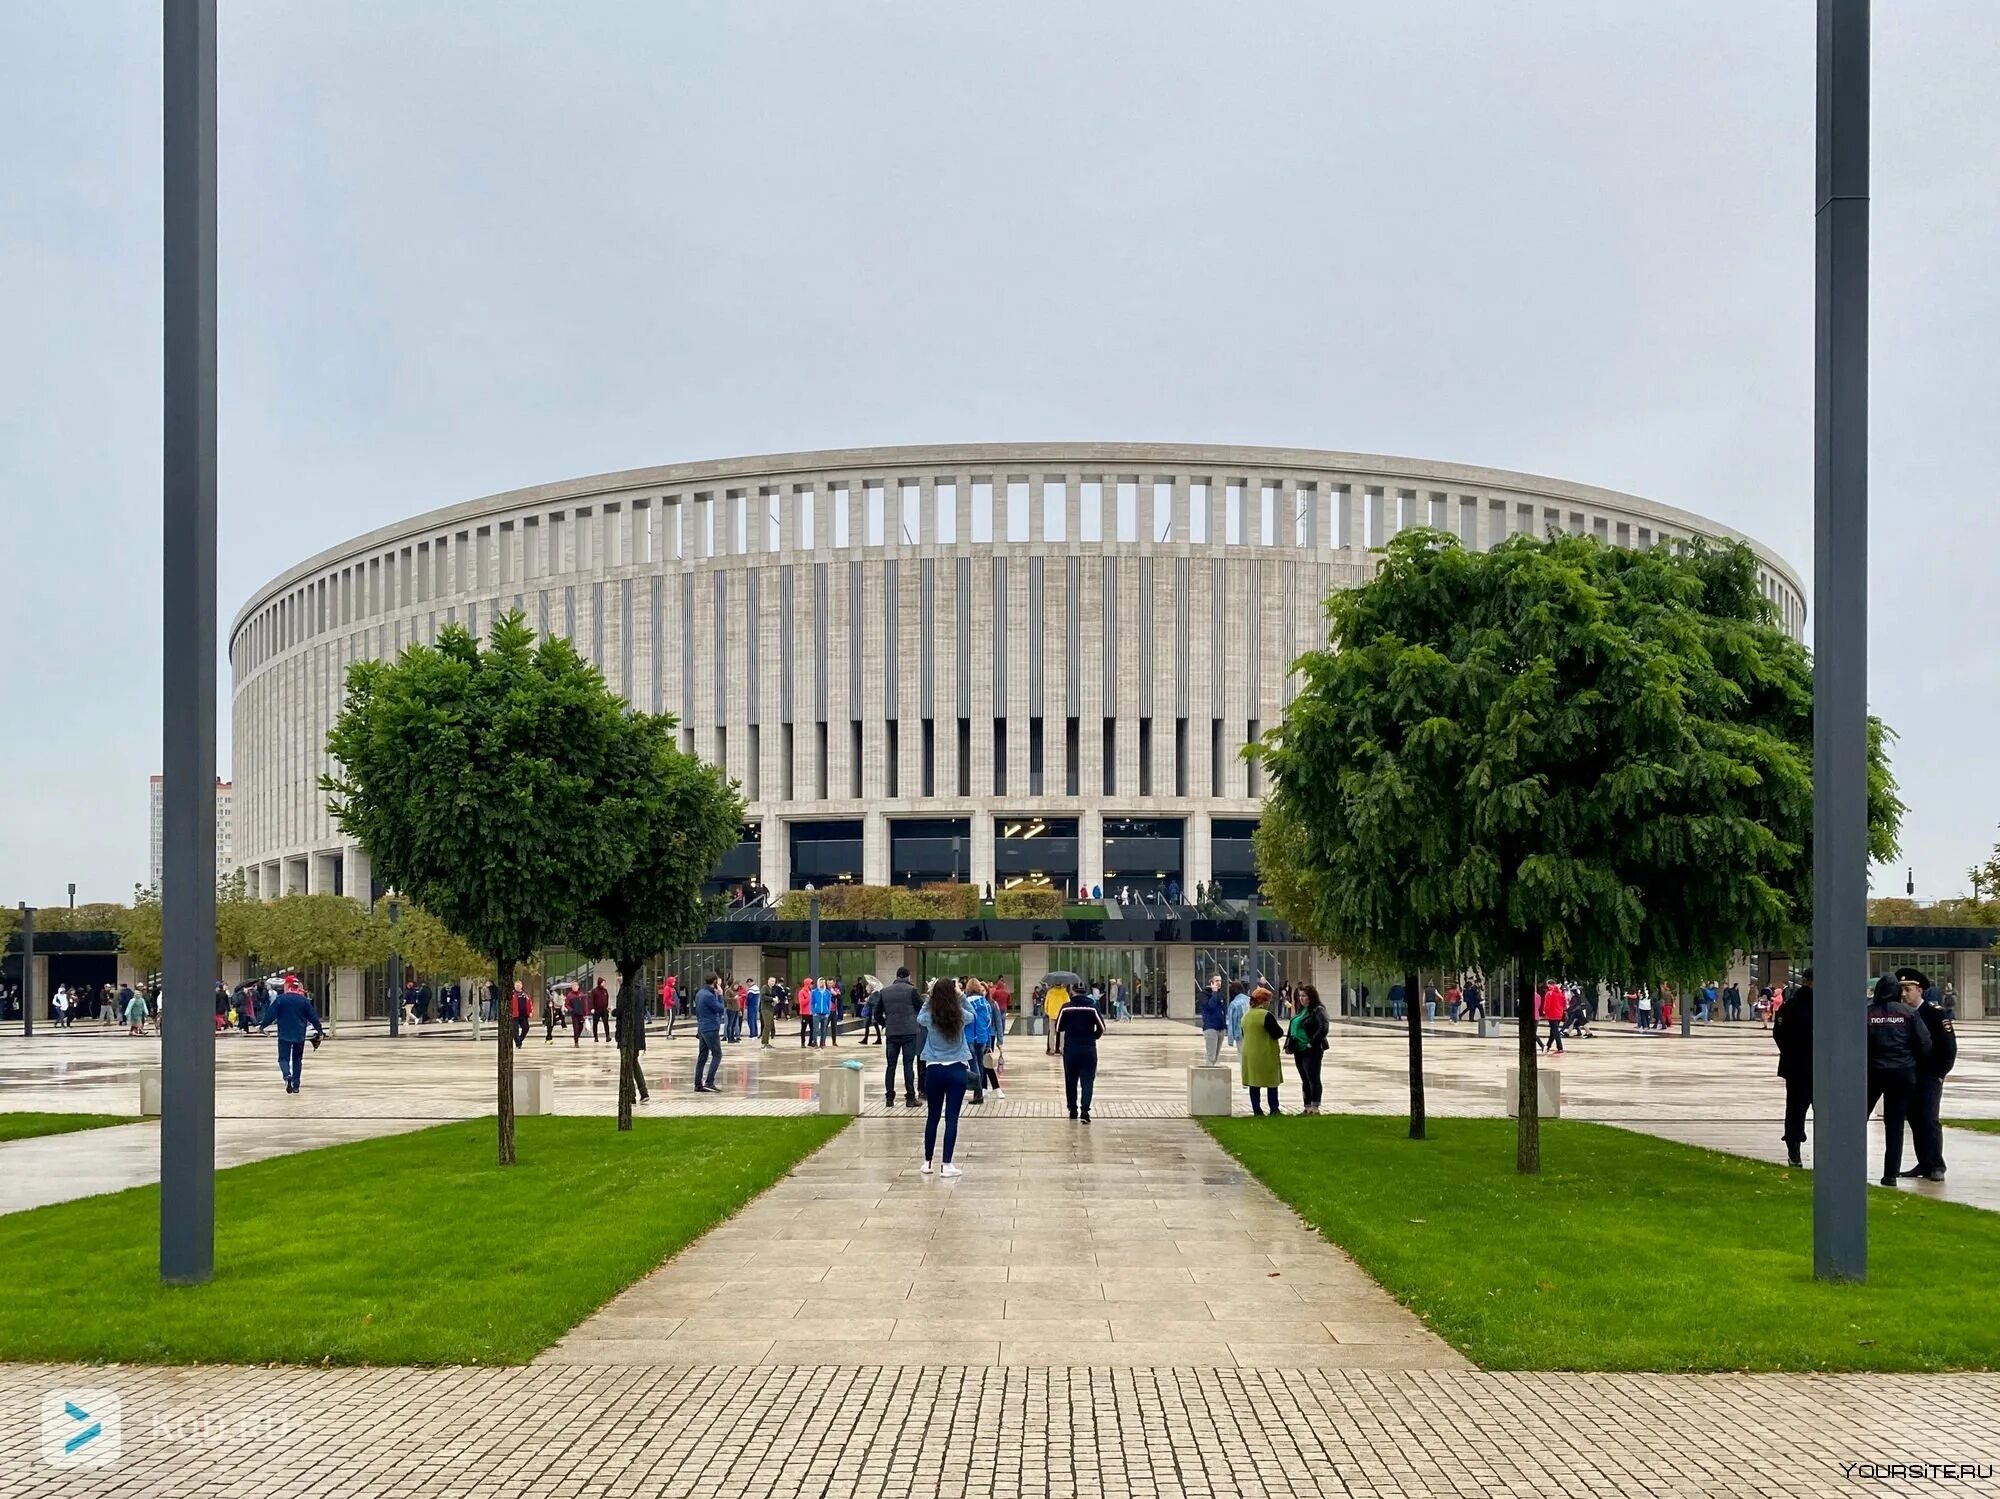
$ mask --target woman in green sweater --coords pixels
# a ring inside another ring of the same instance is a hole
[[[1279,1043],[1284,1033],[1283,1028],[1270,1011],[1271,991],[1260,984],[1251,992],[1249,1009],[1244,1018],[1240,1053],[1242,1082],[1249,1090],[1253,1114],[1262,1117],[1265,1112],[1259,1096],[1259,1089],[1268,1090],[1271,1115],[1281,1114],[1277,1093],[1284,1077]]]

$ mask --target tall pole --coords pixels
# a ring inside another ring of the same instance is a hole
[[[401,991],[403,982],[402,959],[398,946],[399,901],[393,893],[388,898],[387,908],[390,931],[391,950],[388,956],[386,982],[388,990],[388,1013],[390,1036],[396,1037],[400,1035]]]
[[[1817,75],[1814,703],[1814,878],[1813,951],[1819,1019],[1814,1029],[1814,1271],[1818,1279],[1860,1281],[1866,1279],[1866,1039],[1859,1008],[1866,989],[1867,591],[1867,455],[1870,0],[1818,0]]]
[[[160,1273],[166,1283],[202,1283],[212,1278],[214,1253],[214,1031],[210,998],[215,971],[216,413],[216,15],[214,0],[163,0],[164,325],[163,562],[162,1055]]]
[[[1247,907],[1247,968],[1246,979],[1254,990],[1258,974],[1258,902],[1259,892],[1254,888]]]
[[[816,983],[821,976],[819,969],[820,961],[820,898],[817,892],[811,892],[809,898],[809,978]]]
[[[33,1033],[34,961],[34,921],[35,909],[24,902],[19,905],[22,936],[22,978],[20,988],[24,1037],[31,1037]]]

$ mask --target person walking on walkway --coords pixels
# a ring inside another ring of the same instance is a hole
[[[1087,995],[1074,995],[1060,1008],[1055,1025],[1063,1066],[1065,1099],[1070,1119],[1089,1125],[1098,1063],[1097,1041],[1105,1032],[1102,1015]]]
[[[1805,983],[1799,986],[1772,1026],[1778,1053],[1778,1074],[1785,1084],[1785,1105],[1783,1137],[1791,1167],[1802,1167],[1801,1149],[1805,1139],[1805,1117],[1813,1102],[1813,1044],[1814,1004],[1811,968],[1804,972]]]
[[[915,1065],[923,1034],[920,1018],[920,1003],[906,967],[898,967],[894,980],[876,996],[885,1048],[885,1107],[894,1107],[897,1063],[901,1059],[905,1106],[917,1107]]]
[[[148,1014],[146,1003],[142,994],[128,989],[124,1007],[124,1012],[129,1035],[142,1036],[146,1033]]]
[[[774,976],[766,987],[760,1011],[760,1022],[759,1039],[761,1048],[771,1048],[775,1039],[778,1004],[785,992],[782,981]]]
[[[1198,1003],[1198,1012],[1203,1038],[1206,1065],[1217,1065],[1227,1027],[1227,1006],[1222,991],[1222,982],[1220,974],[1212,975]]]
[[[1547,982],[1538,1002],[1537,1015],[1547,1026],[1547,1034],[1540,1044],[1542,1050],[1560,1054],[1564,1051],[1563,1040],[1563,1025],[1568,1009],[1567,998],[1560,985],[1552,979]]]
[[[677,979],[675,975],[669,974],[662,981],[659,992],[662,1005],[668,1023],[667,1040],[673,1039],[678,1013]]]
[[[727,1010],[719,988],[722,982],[718,975],[710,974],[695,997],[698,1050],[694,1087],[695,1092],[716,1092],[715,1080],[721,1059],[723,1027]]]
[[[969,1070],[970,1104],[983,1105],[986,1052],[993,1039],[989,1005],[979,980],[968,976],[960,986],[964,1006],[966,1037],[970,1055]]]
[[[817,976],[809,976],[800,986],[796,995],[795,1008],[800,1027],[799,1038],[802,1049],[811,1047],[813,1038],[812,995],[821,983]]]
[[[258,1027],[260,1033],[275,1023],[278,1027],[278,1061],[288,1094],[300,1092],[303,1054],[309,1027],[316,1046],[324,1036],[324,1029],[316,1010],[295,976],[288,975],[283,989],[266,1011]]]
[[[927,1110],[921,1171],[929,1173],[937,1156],[938,1126],[942,1115],[943,1131],[941,1177],[957,1177],[963,1174],[953,1162],[959,1119],[967,1086],[972,1053],[966,1037],[965,1010],[955,982],[948,977],[934,981],[927,1002],[917,1014],[925,1065],[924,1090]],[[907,977],[905,970],[898,969],[899,982]]]
[[[517,980],[513,984],[509,1002],[509,1014],[508,1019],[512,1026],[514,1048],[519,1050],[525,1039],[531,1021],[532,1005],[522,983]]]
[[[592,1040],[616,1040],[610,1021],[610,1004],[608,990],[602,978],[598,978],[590,992],[588,1004]]]
[[[1259,1094],[1260,1088],[1268,1094],[1271,1116],[1281,1115],[1278,1090],[1282,1082],[1282,1066],[1279,1043],[1284,1031],[1270,1011],[1271,991],[1260,983],[1250,995],[1242,1030],[1240,1066],[1242,1084],[1248,1088],[1253,1114],[1261,1117],[1265,1113]]]
[[[1867,1108],[1871,1114],[1878,1100],[1882,1102],[1885,1131],[1885,1156],[1880,1185],[1894,1187],[1900,1173],[1904,1131],[1919,1066],[1932,1047],[1928,1031],[1914,1009],[1903,1001],[1903,985],[1894,977],[1886,974],[1877,980],[1867,1012],[1868,1095]]]
[[[1047,1035],[1047,1054],[1054,1055],[1058,1049],[1058,1018],[1068,999],[1068,991],[1060,985],[1044,985],[1041,1004]]]
[[[827,1031],[832,1005],[832,986],[828,980],[822,978],[814,983],[811,1002],[814,1044],[816,1048],[824,1048],[827,1044]]]
[[[633,1071],[637,1100],[642,1103],[650,1101],[650,1093],[643,1070],[642,1055],[646,1048],[646,1031],[647,1017],[643,1000],[643,989],[635,986],[631,993],[636,1013],[628,1019],[621,1013],[618,1018],[620,1024],[630,1023],[634,1028],[633,1045]]]
[[[573,1038],[573,1047],[579,1047],[586,1023],[588,1010],[588,1004],[585,993],[580,987],[571,987],[565,999]]]
[[[1912,1006],[1930,1038],[1930,1049],[1918,1063],[1909,1116],[1917,1164],[1900,1175],[1940,1181],[1946,1177],[1940,1116],[1942,1084],[1956,1062],[1957,1044],[1952,1019],[1925,975],[1915,968],[1897,969],[1904,1004]],[[1797,997],[1792,996],[1780,1014],[1789,1013]]]
[[[1324,1057],[1328,1048],[1329,1022],[1316,986],[1309,983],[1299,986],[1299,1004],[1289,1024],[1287,1040],[1301,1084],[1303,1113],[1311,1115],[1320,1114],[1323,1094],[1322,1075]]]

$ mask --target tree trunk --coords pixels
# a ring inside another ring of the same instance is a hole
[[[504,1022],[498,1027],[497,1082],[498,1160],[501,1166],[510,1166],[516,1163],[514,1095],[514,1024],[512,994],[515,963],[509,959],[501,959],[497,965],[497,981],[504,1009]]]
[[[643,1015],[635,1012],[633,979],[640,964],[620,962],[618,966],[620,981],[618,1000],[618,1034],[620,1059],[618,1093],[617,1128],[620,1132],[631,1131],[636,1089],[637,1041],[644,1022]]]
[[[1409,1138],[1417,1140],[1426,1139],[1426,1117],[1422,1046],[1422,1019],[1418,972],[1413,970],[1404,973],[1404,990],[1409,999],[1407,1006],[1409,1090]]]
[[[1536,984],[1531,981],[1526,994],[1521,994],[1517,980],[1518,1077],[1517,1106],[1517,1174],[1539,1174],[1541,1162],[1538,1109]]]

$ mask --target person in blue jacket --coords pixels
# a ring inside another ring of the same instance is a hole
[[[1198,1003],[1198,1012],[1204,1043],[1206,1064],[1217,1065],[1223,1040],[1228,1028],[1228,1007],[1223,994],[1221,975],[1211,975],[1207,989],[1203,991]]]
[[[979,981],[968,976],[961,985],[965,1038],[970,1052],[969,1075],[971,1094],[970,1103],[977,1106],[983,1102],[984,1090],[985,1056],[994,1036],[989,1002]]]
[[[716,1092],[715,1081],[721,1058],[721,1036],[727,1009],[719,991],[720,976],[711,974],[695,996],[698,1049],[694,1086],[695,1092]]]
[[[295,975],[287,974],[283,988],[267,1007],[258,1027],[260,1033],[275,1023],[278,1027],[278,1055],[280,1068],[288,1093],[300,1092],[303,1054],[309,1026],[316,1041],[324,1038],[324,1028],[314,1006]]]
[[[1241,1051],[1244,1021],[1250,1005],[1250,1001],[1246,986],[1240,982],[1231,982],[1232,996],[1226,1010],[1227,1033],[1233,1047]]]

